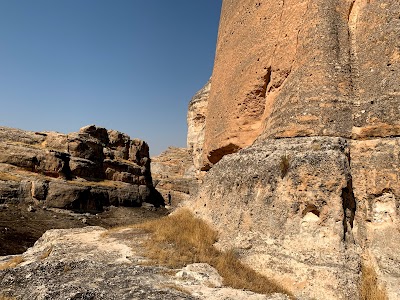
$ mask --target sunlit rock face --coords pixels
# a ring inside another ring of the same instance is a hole
[[[400,2],[393,0],[374,1],[354,0],[283,1],[223,0],[216,56],[206,114],[202,167],[209,170],[197,194],[188,204],[196,213],[214,224],[221,232],[220,247],[236,249],[244,261],[259,271],[280,281],[300,299],[358,299],[360,283],[365,279],[361,266],[372,267],[377,277],[374,288],[383,290],[389,299],[400,299],[400,251],[400,155],[400,43]]]
[[[196,169],[196,170],[200,171],[203,167],[203,148],[206,122],[208,102],[209,94],[211,86],[211,78],[201,90],[200,90],[194,95],[189,104],[187,118],[188,129],[187,140],[187,149],[191,152],[193,159],[193,163]]]
[[[290,0],[286,1],[224,0],[222,10],[212,82],[208,104],[204,149],[204,165],[217,162],[223,155],[234,152],[253,143],[260,134],[265,138],[274,138],[304,136],[334,136],[360,138],[397,136],[400,132],[399,109],[400,90],[399,63],[400,59],[399,40],[399,2],[394,0],[379,1],[355,0],[321,0],[312,2],[307,0]]]
[[[55,132],[33,132],[4,127],[0,127],[0,203],[30,202],[50,207],[65,208],[81,210],[98,211],[109,205],[138,206],[144,201],[151,202],[158,201],[159,197],[155,197],[150,168],[149,148],[146,142],[138,139],[132,139],[127,135],[117,131],[91,125],[81,128],[79,132],[66,134]]]

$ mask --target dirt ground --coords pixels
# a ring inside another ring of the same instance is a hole
[[[101,226],[105,228],[111,228],[117,226],[139,223],[167,215],[170,212],[164,208],[159,208],[155,210],[151,210],[140,207],[111,207],[102,213],[94,214],[85,213],[81,214],[59,209],[50,209],[35,207],[34,211],[28,211],[28,205],[0,205],[0,256],[23,253],[36,242],[37,239],[41,237],[44,232],[50,229],[73,228],[88,226]]]

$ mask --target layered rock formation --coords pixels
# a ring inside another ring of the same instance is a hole
[[[243,261],[281,282],[301,299],[356,299],[364,292],[360,287],[367,277],[365,267],[373,268],[378,280],[366,284],[386,294],[389,299],[400,299],[400,251],[400,182],[399,155],[400,59],[399,45],[400,21],[400,3],[394,0],[374,1],[355,0],[285,1],[272,2],[247,0],[224,0],[222,10],[215,62],[206,116],[203,167],[214,165],[206,176],[198,194],[187,204],[197,213],[217,226],[221,233],[221,248],[238,248]]]
[[[172,196],[172,204],[175,206],[183,200],[187,200],[190,194],[197,190],[198,183],[195,170],[193,163],[193,158],[190,151],[185,148],[170,147],[158,156],[151,158],[151,164],[152,174],[155,188],[163,195],[164,199],[168,199],[167,195],[170,192]]]
[[[196,170],[200,171],[205,168],[203,168],[203,149],[205,130],[206,118],[208,103],[209,94],[211,86],[211,79],[204,85],[205,86],[201,89],[194,95],[189,104],[187,116],[188,131],[187,138],[187,149],[190,151],[193,158],[193,163]]]
[[[149,148],[145,142],[137,139],[131,139],[125,134],[112,130],[108,130],[92,125],[83,128],[77,133],[72,133],[67,135],[54,132],[31,132],[2,127],[0,129],[0,202],[4,203],[11,202],[30,201],[43,204],[49,207],[66,208],[85,210],[101,210],[103,206],[112,205],[122,205],[127,206],[140,205],[142,201],[152,201],[154,190],[150,170]]]

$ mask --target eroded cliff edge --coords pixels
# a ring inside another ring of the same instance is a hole
[[[384,291],[389,299],[400,299],[400,255],[399,251],[400,225],[400,133],[399,129],[400,85],[400,3],[394,0],[376,1],[355,0],[283,1],[223,0],[216,56],[206,114],[205,136],[203,146],[203,168],[213,167],[205,177],[198,193],[187,205],[199,215],[216,225],[221,233],[220,247],[235,248],[243,260],[259,271],[275,278],[302,299],[358,299],[363,292],[360,287],[366,276],[365,267],[372,268],[377,275],[376,288]]]

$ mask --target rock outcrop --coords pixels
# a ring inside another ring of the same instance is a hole
[[[197,190],[198,182],[196,178],[196,171],[193,162],[193,158],[190,151],[185,148],[170,147],[158,156],[151,159],[151,167],[154,185],[157,190],[167,200],[168,192],[171,192],[172,198],[172,204],[175,206],[182,201],[188,199],[190,194],[192,194]]]
[[[212,166],[198,192],[186,205],[219,228],[221,235],[220,247],[239,249],[242,260],[262,273],[273,277],[301,299],[358,299],[367,276],[364,267],[373,268],[377,279],[366,285],[384,292],[388,299],[400,299],[400,251],[400,191],[399,174],[400,133],[399,129],[400,79],[399,23],[400,3],[394,0],[374,1],[355,0],[283,1],[223,0],[216,56],[208,102],[203,151],[203,167]]]
[[[90,125],[83,128],[77,133],[64,134],[53,132],[31,132],[8,128],[0,126],[0,202],[19,202],[23,201],[40,203],[49,207],[66,208],[81,210],[102,210],[103,206],[114,205],[135,206],[139,205],[144,201],[150,202],[158,197],[153,187],[150,169],[149,147],[144,141],[133,139],[120,132]]]
[[[211,78],[202,89],[201,89],[194,95],[189,104],[187,116],[188,131],[187,138],[187,149],[190,151],[193,158],[193,163],[198,173],[203,169],[203,148],[205,131],[206,117],[207,113],[208,99],[211,86]]]

